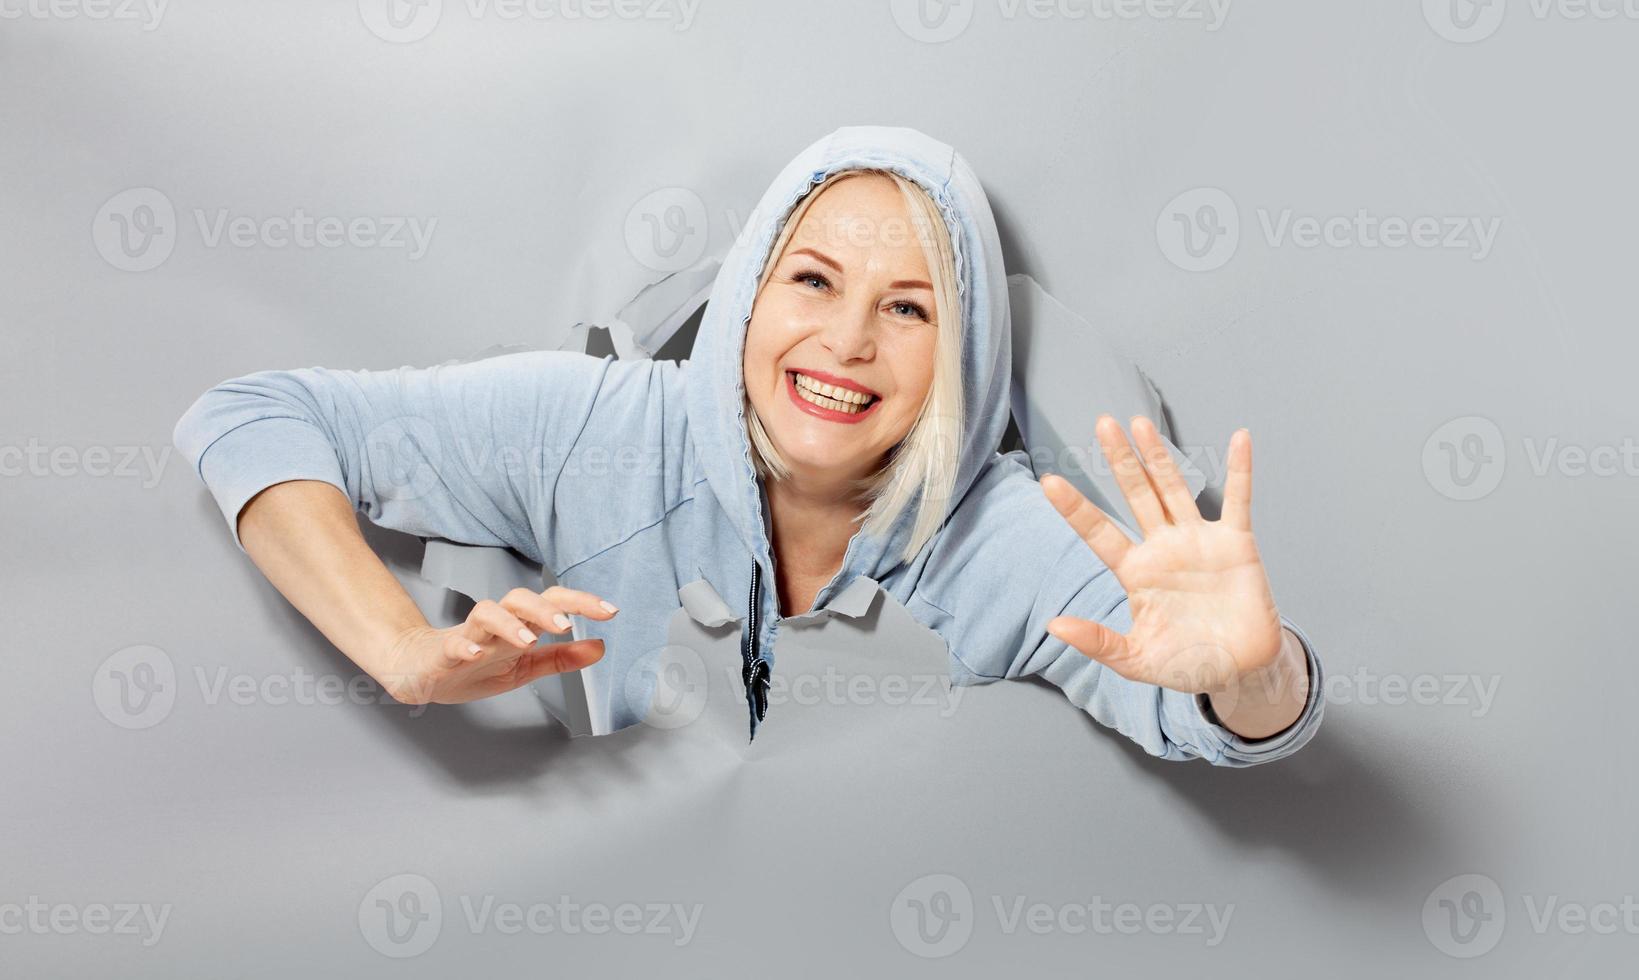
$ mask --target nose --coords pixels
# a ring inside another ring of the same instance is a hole
[[[820,338],[822,344],[842,363],[854,362],[871,359],[874,355],[875,345],[875,329],[874,306],[866,304],[854,304],[845,309],[837,309],[822,327]]]

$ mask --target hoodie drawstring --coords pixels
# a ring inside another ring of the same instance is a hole
[[[751,716],[749,722],[750,736],[748,741],[754,740],[758,723],[764,718],[767,708],[767,693],[770,682],[770,667],[768,662],[761,658],[758,646],[760,597],[760,566],[754,559],[746,624],[742,645],[742,678],[746,688],[748,707]]]

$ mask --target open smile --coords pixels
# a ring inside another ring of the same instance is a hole
[[[851,424],[859,422],[874,411],[882,400],[880,396],[853,383],[833,376],[788,370],[784,372],[786,381],[785,387],[791,400],[799,409],[824,420]]]

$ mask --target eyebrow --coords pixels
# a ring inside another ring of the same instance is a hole
[[[792,256],[802,254],[808,255],[828,266],[840,274],[844,271],[839,264],[829,257],[812,248],[805,247],[788,252]],[[889,284],[888,289],[923,289],[933,291],[930,283],[920,280],[897,280]]]

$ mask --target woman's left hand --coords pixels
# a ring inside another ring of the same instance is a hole
[[[1251,528],[1251,445],[1248,431],[1239,429],[1230,440],[1221,519],[1204,519],[1152,420],[1139,416],[1132,421],[1132,430],[1142,461],[1119,424],[1106,414],[1096,424],[1099,442],[1144,537],[1136,544],[1108,516],[1061,477],[1050,475],[1040,481],[1047,498],[1126,588],[1132,620],[1131,630],[1124,636],[1098,623],[1062,615],[1045,624],[1048,632],[1129,679],[1191,693],[1229,692],[1280,657],[1284,645],[1283,628]]]

